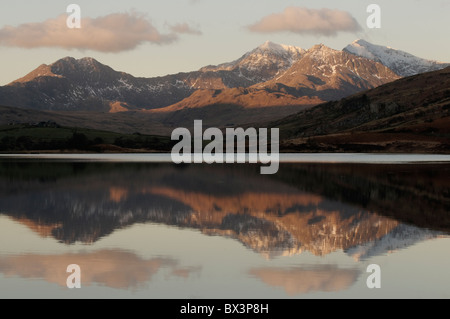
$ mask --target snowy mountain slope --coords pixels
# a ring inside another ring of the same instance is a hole
[[[255,49],[247,53],[237,60],[227,63],[221,64],[217,66],[208,66],[201,69],[200,71],[204,72],[211,71],[215,72],[220,71],[230,71],[249,80],[254,84],[268,80],[285,71],[294,63],[299,60],[306,51],[301,48],[293,46],[281,45],[268,41]]]
[[[438,70],[442,69],[450,65],[449,63],[444,63],[420,58],[406,52],[398,50],[388,47],[379,45],[375,45],[361,39],[359,39],[344,48],[344,51],[381,63],[388,67],[400,76],[405,77],[427,72]]]
[[[282,87],[288,87],[295,91],[294,95],[299,96],[308,95],[313,96],[317,96],[325,101],[336,100],[363,90],[367,90],[398,79],[399,77],[387,67],[379,63],[350,54],[346,52],[332,49],[322,44],[314,46],[304,53],[301,59],[294,63],[293,66],[280,76],[261,84],[254,86],[278,90]]]
[[[351,256],[357,260],[366,260],[375,256],[380,256],[392,252],[407,248],[424,241],[430,240],[445,236],[443,232],[425,229],[414,226],[403,224],[401,224],[384,236],[371,242],[356,246],[351,248],[346,251],[347,255]]]

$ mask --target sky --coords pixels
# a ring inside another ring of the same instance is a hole
[[[138,77],[151,77],[196,70],[207,65],[214,65],[235,60],[266,41],[297,46],[307,49],[320,42],[338,51],[355,40],[361,38],[375,44],[385,45],[408,52],[420,57],[450,63],[450,25],[448,18],[450,11],[450,0],[369,0],[305,0],[301,1],[283,0],[169,0],[159,1],[138,0],[116,1],[96,0],[92,1],[80,0],[63,1],[59,0],[44,0],[38,1],[20,0],[10,1],[2,0],[0,14],[0,85],[5,85],[25,75],[40,65],[53,63],[59,59],[68,56],[77,58],[92,57],[116,70],[126,72]],[[67,7],[71,4],[77,4],[81,10],[81,29],[69,29],[66,22],[71,13],[67,13]],[[377,4],[381,9],[381,28],[369,28],[366,21],[371,14],[366,9],[371,4]]]

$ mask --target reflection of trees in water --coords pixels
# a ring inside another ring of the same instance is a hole
[[[402,222],[413,224],[420,227],[446,231],[450,231],[450,165],[344,165],[285,165],[275,177],[302,190],[320,194],[330,199],[355,205],[382,215],[394,218]]]

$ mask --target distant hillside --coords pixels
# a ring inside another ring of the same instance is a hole
[[[4,126],[22,124],[32,124],[49,121],[58,123],[60,126],[71,127],[84,128],[96,130],[109,131],[124,134],[132,134],[137,132],[142,134],[170,136],[172,129],[163,125],[159,119],[141,112],[107,113],[103,112],[81,111],[76,112],[60,111],[44,111],[4,106],[0,106],[0,126]]]
[[[35,152],[49,152],[53,151],[64,152],[112,152],[116,153],[143,152],[169,152],[174,144],[169,137],[156,136],[152,135],[132,134],[123,134],[111,132],[79,128],[68,127],[64,127],[52,121],[29,124],[18,124],[14,125],[0,126],[0,153]]]
[[[269,124],[273,127],[279,127],[282,135],[282,149],[293,151],[361,151],[418,152],[450,153],[450,67],[442,70],[422,74],[398,80],[371,90],[351,96],[335,102],[329,102]]]

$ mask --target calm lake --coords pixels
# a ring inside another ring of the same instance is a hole
[[[283,156],[278,173],[274,175],[260,175],[260,164],[206,164],[174,165],[167,155],[46,155],[0,156],[0,298],[243,298],[247,299],[330,298],[450,298],[450,156],[399,155],[311,154]],[[66,284],[68,276],[67,265],[78,264],[81,270],[81,289],[69,289]],[[381,289],[369,289],[367,266],[378,264],[381,270]]]

